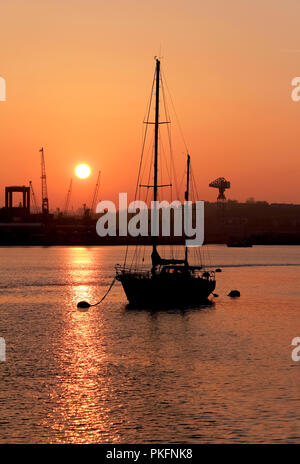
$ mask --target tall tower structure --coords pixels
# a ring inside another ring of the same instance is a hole
[[[43,146],[39,151],[41,154],[41,179],[42,199],[42,213],[45,215],[49,214],[49,205],[47,188],[46,171],[45,164],[44,151]]]

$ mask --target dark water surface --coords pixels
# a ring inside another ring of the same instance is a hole
[[[81,313],[76,308],[77,300],[98,300],[112,280],[114,263],[122,262],[124,251],[123,247],[81,248],[0,248],[0,336],[5,338],[7,346],[7,361],[0,363],[0,443],[139,443],[276,442],[300,442],[300,364],[291,360],[291,340],[300,334],[300,247],[255,247],[248,249],[229,249],[223,246],[210,246],[210,253],[216,266],[223,266],[223,272],[219,274],[216,291],[220,296],[211,307],[182,311],[162,311],[128,310],[121,286],[117,284],[100,307]],[[233,300],[225,295],[234,288],[241,290],[241,298]]]

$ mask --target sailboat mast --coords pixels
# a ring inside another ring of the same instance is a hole
[[[155,113],[155,126],[154,149],[154,191],[153,198],[154,202],[158,201],[157,200],[158,182],[158,146],[159,124],[159,102],[160,80],[160,61],[156,58],[156,90]],[[152,260],[153,265],[155,265],[155,259],[157,255],[156,244],[157,246],[157,237],[154,235],[152,238],[153,247]],[[154,210],[153,219],[157,222],[157,208],[156,203],[154,203]]]
[[[187,158],[187,182],[186,186],[185,199],[187,203],[189,200],[189,187],[190,169],[190,156],[188,153]],[[188,265],[188,248],[185,244],[185,264]],[[186,215],[188,210],[188,205],[186,209]]]
[[[158,163],[158,144],[159,122],[159,102],[160,80],[160,62],[157,58],[156,61],[156,96],[155,117],[155,127],[154,160],[154,201],[157,201],[157,183]]]

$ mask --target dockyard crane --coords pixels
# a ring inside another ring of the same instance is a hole
[[[209,187],[218,188],[219,190],[219,194],[217,198],[218,201],[225,201],[226,199],[225,194],[225,190],[230,188],[230,182],[228,181],[223,177],[220,177],[216,179],[209,184]]]
[[[43,147],[38,151],[41,152],[41,177],[42,197],[42,212],[44,215],[48,215],[49,211],[49,205],[47,188],[46,173],[44,151]]]
[[[69,187],[66,198],[64,209],[63,213],[66,215],[68,214],[69,208],[70,199],[72,190],[72,183],[73,179],[71,178]]]
[[[99,169],[99,171],[96,184],[94,191],[92,200],[90,210],[90,214],[93,214],[95,212],[95,208],[98,197],[100,182],[100,178],[101,172]]]
[[[36,198],[33,187],[32,182],[33,181],[29,181],[31,195],[32,199],[32,203],[34,207],[34,213],[37,214],[39,213],[39,209],[37,203]]]

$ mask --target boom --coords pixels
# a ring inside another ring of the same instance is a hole
[[[98,196],[100,183],[100,177],[101,171],[99,171],[95,188],[93,195],[92,201],[91,203],[90,212],[92,215],[95,211],[95,208]]]
[[[32,181],[29,181],[30,189],[32,200],[34,206],[34,210],[35,214],[38,214],[39,213],[39,209],[37,203],[35,195],[33,188]]]
[[[68,190],[66,199],[63,213],[66,215],[68,214],[69,210],[69,206],[70,200],[72,189],[72,179],[71,177],[69,188]]]

